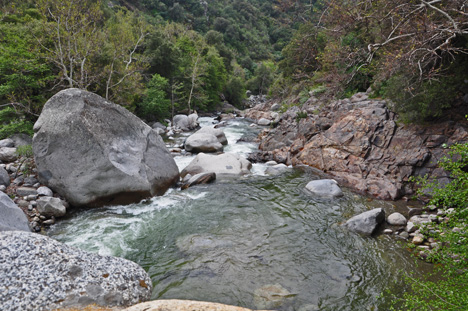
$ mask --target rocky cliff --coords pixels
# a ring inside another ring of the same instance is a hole
[[[273,102],[260,104],[246,111],[245,116],[254,119],[264,118],[277,119],[270,128],[265,129],[261,135],[260,152],[252,156],[252,160],[263,161],[273,160],[288,164],[299,165],[303,164],[317,168],[333,176],[342,183],[362,193],[366,193],[381,199],[396,199],[413,193],[412,185],[408,181],[410,176],[428,174],[432,178],[449,181],[447,173],[437,167],[437,163],[446,153],[446,147],[454,143],[468,141],[468,132],[465,124],[458,123],[451,121],[437,124],[423,125],[407,125],[399,124],[397,117],[389,108],[387,101],[370,99],[366,93],[359,93],[348,99],[333,101],[325,105],[312,96],[303,106],[293,106],[288,109],[278,118],[277,113],[272,111]]]

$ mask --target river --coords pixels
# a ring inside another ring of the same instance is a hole
[[[139,264],[149,273],[154,284],[152,299],[190,299],[223,303],[256,309],[269,308],[304,311],[321,310],[388,310],[392,295],[385,294],[387,290],[397,296],[407,289],[402,277],[404,271],[415,271],[416,275],[423,273],[430,267],[415,260],[394,237],[385,235],[367,238],[348,231],[340,225],[355,214],[377,207],[383,207],[387,213],[406,208],[393,202],[384,202],[357,195],[344,188],[345,197],[337,199],[322,199],[305,192],[304,187],[311,180],[320,178],[308,169],[291,168],[277,176],[265,175],[265,164],[255,164],[250,175],[240,178],[217,180],[214,184],[196,186],[187,190],[171,189],[164,195],[136,204],[87,210],[81,209],[73,210],[49,229],[47,235],[69,245],[100,254],[123,257]],[[254,142],[236,142],[244,135],[255,135],[260,130],[241,119],[235,119],[223,128],[229,141],[225,151],[246,155],[258,147]],[[177,156],[176,161],[181,170],[193,157]],[[201,125],[206,126],[214,121],[210,118],[201,118]],[[168,142],[169,146],[181,144],[181,137]]]

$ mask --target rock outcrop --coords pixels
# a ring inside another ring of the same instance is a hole
[[[9,196],[4,193],[0,191],[0,231],[15,231],[17,230],[30,232],[28,219],[22,210],[11,200]],[[2,262],[0,259],[0,265]]]
[[[193,176],[200,173],[214,172],[217,177],[236,176],[244,175],[249,173],[252,165],[248,160],[237,154],[227,153],[219,155],[208,155],[201,152],[181,173],[182,178],[188,174]]]
[[[80,89],[67,89],[56,94],[46,103],[40,116],[34,127],[33,149],[40,182],[66,198],[71,205],[88,207],[136,202],[144,198],[161,194],[178,181],[179,175],[178,168],[159,135],[134,115],[122,107],[109,102],[95,94]]]
[[[262,140],[259,153],[250,157],[254,160],[265,161],[274,160],[281,163],[297,165],[303,164],[314,167],[332,176],[342,184],[353,188],[359,192],[369,194],[381,199],[397,199],[404,195],[412,195],[413,191],[408,182],[410,176],[427,174],[443,182],[449,180],[447,173],[437,167],[437,163],[446,153],[444,146],[459,142],[468,141],[468,131],[462,124],[447,122],[430,126],[400,125],[396,123],[397,117],[387,107],[387,102],[382,100],[370,100],[366,93],[358,93],[350,99],[334,101],[324,107],[312,96],[302,107],[294,106],[281,115],[275,128],[264,130],[261,135]],[[246,117],[257,119],[265,118],[272,119],[271,103],[260,105],[246,112]]]
[[[76,307],[83,307],[93,304],[104,306],[118,306],[127,307],[150,298],[152,285],[148,274],[136,264],[124,259],[90,253],[67,246],[45,236],[19,231],[0,232],[0,262],[2,267],[0,271],[0,304],[3,311],[14,310],[52,310],[57,308]]]

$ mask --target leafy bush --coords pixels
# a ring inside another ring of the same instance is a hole
[[[432,275],[427,275],[422,281],[407,274],[406,278],[413,291],[405,293],[402,298],[397,298],[397,301],[402,303],[402,310],[468,310],[468,292],[466,288],[468,281],[468,200],[468,143],[452,145],[447,156],[438,165],[448,171],[454,179],[444,187],[436,182],[428,182],[427,178],[419,179],[419,184],[423,186],[419,193],[421,194],[429,192],[432,196],[430,203],[439,206],[456,208],[448,216],[449,221],[438,224],[432,224],[434,228],[429,232],[442,246],[433,250],[427,259],[437,263],[436,272]],[[438,282],[430,279],[434,275],[438,277]]]
[[[158,74],[154,74],[150,82],[148,83],[146,97],[140,105],[138,111],[139,115],[149,120],[162,120],[170,116],[170,106],[171,102],[168,98],[166,90],[168,89],[168,80]]]
[[[14,134],[21,133],[27,134],[29,135],[33,135],[33,126],[32,122],[24,119],[16,110],[11,107],[8,107],[0,110],[0,139],[6,138]]]

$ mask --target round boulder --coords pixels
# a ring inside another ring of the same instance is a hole
[[[37,201],[37,209],[40,214],[45,216],[48,217],[61,217],[65,215],[66,213],[66,207],[65,207],[60,199],[48,196],[44,197],[40,197]]]
[[[225,134],[223,130],[216,128],[215,128],[212,126],[207,126],[203,127],[195,133],[208,133],[214,135],[222,145],[227,145],[228,143],[228,141]]]
[[[176,164],[159,135],[137,117],[122,107],[114,104],[95,94],[80,89],[67,89],[56,94],[46,103],[40,116],[34,127],[33,149],[40,182],[63,196],[71,205],[93,207],[105,205],[125,204],[139,201],[148,197],[162,194],[179,179],[179,172]]]
[[[328,197],[333,198],[343,196],[343,193],[339,186],[338,186],[336,181],[332,179],[325,179],[321,180],[315,180],[311,181],[306,185],[306,189],[312,193],[319,196],[324,197]]]
[[[42,235],[17,231],[0,232],[0,260],[2,267],[0,274],[3,288],[0,292],[0,304],[3,310],[52,310],[70,307],[81,308],[93,304],[105,307],[117,306],[126,307],[151,298],[151,281],[147,273],[135,263],[124,259],[90,253],[73,248]]]
[[[406,226],[407,222],[407,220],[402,214],[398,213],[393,213],[389,215],[387,219],[387,223],[391,225]]]
[[[212,134],[208,133],[199,133],[197,132],[188,137],[185,142],[185,151],[196,153],[201,152],[219,152],[223,150],[223,145],[218,141],[217,137]]]
[[[228,176],[238,176],[248,174],[253,165],[250,162],[240,155],[229,153],[218,155],[208,155],[201,152],[181,173],[182,178],[183,177],[188,174],[193,176],[200,173],[214,172],[217,177]]]

